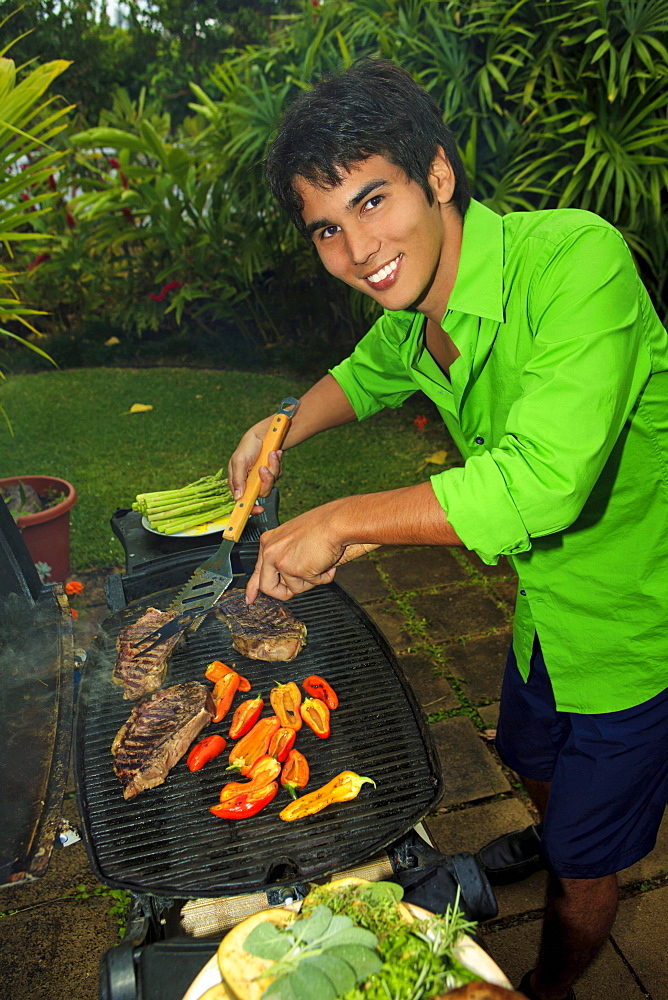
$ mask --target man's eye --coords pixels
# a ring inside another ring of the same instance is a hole
[[[336,234],[339,230],[341,228],[335,225],[331,225],[321,230],[319,234],[319,239],[322,240],[330,238]]]
[[[365,210],[369,208],[373,209],[379,205],[383,199],[384,196],[380,194],[374,196],[367,201],[364,206]]]

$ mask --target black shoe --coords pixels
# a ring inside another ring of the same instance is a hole
[[[485,873],[491,885],[495,886],[515,883],[546,867],[540,851],[542,824],[528,826],[525,830],[518,830],[497,838],[485,846],[474,856]]]
[[[530,985],[530,979],[534,970],[529,970],[522,979],[518,987],[518,991],[524,994],[527,998],[527,1000],[538,1000]],[[570,988],[564,1000],[576,1000],[576,996],[573,989]]]

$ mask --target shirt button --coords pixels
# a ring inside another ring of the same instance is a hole
[[[484,438],[481,436],[477,436],[474,443],[477,445],[481,445],[484,444]]]
[[[526,591],[524,590],[520,590],[519,592],[521,596],[526,596]]]

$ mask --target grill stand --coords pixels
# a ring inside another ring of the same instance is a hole
[[[305,898],[309,886],[300,882],[285,884],[290,872],[277,872],[281,885],[262,893],[219,900],[186,900],[132,892],[126,935],[121,943],[104,954],[101,965],[100,1000],[180,1000],[191,982],[212,955],[225,931],[253,912]],[[459,905],[470,920],[483,921],[495,917],[498,909],[492,888],[472,854],[443,855],[427,842],[425,829],[420,825],[363,865],[329,878],[343,877],[354,874],[362,878],[394,880],[404,887],[404,900],[441,914],[460,893]],[[125,549],[127,571],[109,577],[104,588],[110,611],[120,611],[130,602],[182,583],[194,568],[217,549],[220,537],[187,539],[162,539],[143,530],[138,512],[120,509],[112,516],[111,527]],[[253,568],[260,533],[278,525],[278,494],[275,489],[264,503],[265,513],[253,518],[232,554],[233,572],[247,575]]]

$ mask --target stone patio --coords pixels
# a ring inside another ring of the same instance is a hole
[[[496,836],[525,826],[538,818],[515,775],[503,766],[494,751],[493,740],[501,678],[510,636],[515,583],[507,563],[486,567],[472,553],[409,548],[380,550],[341,569],[336,579],[357,599],[385,633],[414,688],[431,725],[445,775],[445,793],[437,811],[425,819],[431,837],[442,852],[475,851]],[[34,1000],[97,1000],[100,956],[118,939],[117,919],[110,910],[116,899],[92,876],[82,842],[55,848],[48,874],[34,884],[1,891],[0,996]],[[652,854],[621,874],[622,901],[611,939],[577,988],[578,1000],[664,1000],[668,997],[668,964],[665,927],[668,922],[668,821],[664,821],[658,843]],[[496,890],[500,915],[480,928],[480,934],[495,960],[514,983],[534,964],[540,929],[545,876],[540,873],[521,883]],[[102,582],[117,566],[76,575],[85,585],[84,593],[72,603],[82,611],[76,627],[76,642],[85,650],[99,620],[106,615]],[[71,788],[64,809],[65,818],[77,824],[76,807]]]

